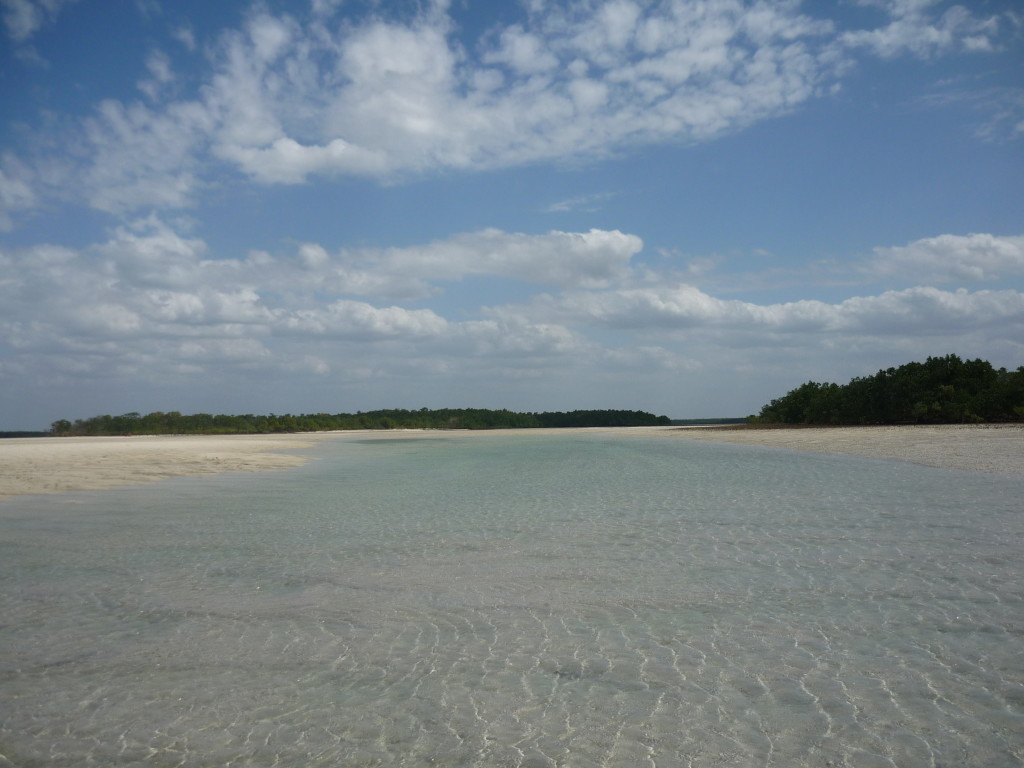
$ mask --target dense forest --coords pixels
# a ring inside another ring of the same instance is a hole
[[[931,424],[1024,421],[1024,366],[1009,372],[1003,368],[996,370],[987,362],[979,359],[964,361],[954,354],[943,357],[929,357],[925,363],[914,362],[880,371],[873,376],[855,378],[845,385],[809,382],[764,406],[759,415],[748,418],[750,423],[775,424],[856,425],[861,424]]]
[[[579,410],[571,412],[519,413],[506,410],[470,409],[446,409],[432,410],[424,408],[418,410],[380,410],[353,414],[213,415],[204,413],[187,415],[176,412],[156,412],[145,415],[133,412],[117,416],[104,415],[72,422],[65,419],[56,421],[51,426],[51,434],[60,436],[73,435],[175,434],[244,434],[369,429],[494,429],[517,428],[635,426],[669,425],[669,418],[640,411],[610,410]]]

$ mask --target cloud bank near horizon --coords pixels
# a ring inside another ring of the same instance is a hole
[[[997,351],[1015,348],[1024,336],[1024,292],[986,288],[910,286],[836,301],[807,300],[766,304],[714,296],[670,273],[654,273],[633,258],[644,249],[640,237],[615,231],[555,232],[535,236],[491,230],[462,234],[418,247],[333,251],[309,242],[279,256],[256,251],[241,259],[209,259],[204,241],[184,236],[153,216],[112,231],[108,240],[80,250],[48,245],[0,251],[0,269],[9,277],[0,283],[0,328],[16,354],[0,363],[0,377],[42,381],[55,375],[101,377],[117,374],[155,383],[170,377],[283,375],[298,368],[334,380],[365,376],[368,369],[397,376],[411,368],[442,373],[467,364],[500,376],[510,365],[519,368],[519,375],[595,365],[625,377],[634,369],[696,370],[714,346],[755,359],[766,345],[799,346],[810,356],[818,349],[901,347],[914,337],[918,349],[930,349],[939,340]],[[877,250],[849,269],[852,276],[865,280],[918,273],[991,281],[1005,274],[1024,275],[1024,236],[944,236]],[[435,309],[414,307],[416,298],[442,292],[463,281],[490,277],[513,278],[541,287],[529,304],[479,306],[472,317],[445,316]]]

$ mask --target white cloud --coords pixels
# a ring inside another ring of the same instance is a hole
[[[530,307],[514,307],[495,310],[501,316],[525,316],[572,326],[583,325],[649,333],[684,330],[689,334],[732,332],[743,335],[752,334],[761,340],[786,335],[829,337],[837,338],[866,335],[879,337],[960,334],[983,330],[999,338],[1010,340],[1024,338],[1024,295],[1017,291],[948,292],[925,286],[887,292],[877,296],[855,297],[833,304],[813,299],[765,305],[713,297],[688,284],[677,284],[652,287],[566,293],[560,296],[542,296]]]
[[[966,106],[978,115],[975,135],[983,141],[995,143],[1010,142],[1024,137],[1024,88],[1004,87],[979,87],[977,82],[955,81],[940,83],[940,90],[922,99],[922,103],[932,107]]]
[[[1024,235],[1000,237],[989,234],[973,234],[961,236],[947,234],[916,241],[905,246],[876,248],[874,257],[867,267],[868,272],[882,276],[894,276],[925,283],[972,282],[989,282],[1024,276]]]
[[[0,231],[9,231],[13,226],[13,216],[18,212],[33,208],[37,197],[30,184],[23,179],[12,175],[0,168]],[[8,166],[13,170],[16,166],[12,159],[6,158]]]
[[[195,50],[197,45],[195,35],[190,26],[183,25],[176,28],[171,32],[171,36],[180,43],[187,50],[191,52]]]
[[[53,21],[57,16],[63,7],[77,1],[75,0],[0,0],[3,18],[9,36],[16,42],[25,42],[35,34],[45,23]]]
[[[226,33],[212,46],[212,67],[191,100],[159,101],[175,78],[168,58],[157,51],[147,60],[147,75],[138,82],[151,105],[104,101],[76,135],[75,158],[59,175],[38,173],[31,193],[75,198],[108,212],[194,204],[198,192],[230,168],[266,184],[298,184],[320,175],[359,175],[388,180],[444,169],[487,169],[541,161],[600,157],[649,143],[706,141],[788,112],[836,85],[851,49],[865,49],[884,57],[907,51],[923,56],[965,48],[994,47],[999,24],[955,6],[942,14],[924,2],[887,5],[892,21],[880,28],[837,33],[833,23],[802,14],[796,2],[741,4],[725,0],[697,4],[673,0],[642,4],[625,0],[536,7],[525,22],[496,30],[470,46],[462,46],[442,2],[406,22],[373,17],[366,21],[327,25],[335,3],[316,2],[306,22],[256,6],[240,28]],[[62,3],[5,0],[6,6],[56,14]],[[194,37],[185,34],[186,47],[194,47]]]
[[[866,48],[885,59],[907,53],[924,58],[942,54],[955,49],[978,52],[994,50],[1000,21],[998,16],[979,17],[962,5],[954,5],[939,15],[933,10],[937,0],[870,0],[863,4],[880,6],[890,14],[890,23],[878,29],[850,31],[841,35],[840,40],[845,46]]]
[[[335,12],[344,2],[344,0],[311,0],[311,9],[315,16],[328,16]]]
[[[382,406],[409,405],[408,377],[437,404],[457,395],[464,382],[491,406],[515,405],[502,399],[521,386],[561,392],[547,407],[595,403],[606,387],[655,392],[686,386],[715,402],[734,402],[728,371],[745,382],[744,365],[786,387],[809,355],[830,381],[869,372],[885,362],[898,363],[924,355],[949,353],[1014,361],[1024,352],[1024,294],[1016,290],[945,291],[921,282],[905,289],[832,301],[756,302],[722,298],[662,274],[638,270],[631,263],[643,246],[638,237],[614,231],[529,235],[487,230],[405,248],[333,252],[313,243],[281,256],[258,251],[243,259],[213,258],[207,244],[152,217],[115,228],[104,242],[79,250],[49,245],[0,250],[0,376],[11,385],[103,389],[108,381],[139,392],[192,381],[228,390],[253,380],[303,382],[303,386],[365,386],[365,395]],[[945,235],[874,253],[873,258],[904,269],[922,264],[940,276],[950,254],[967,254],[986,276],[1019,271],[1020,238]],[[433,298],[428,305],[396,295],[403,278],[425,296],[448,282],[478,275],[515,280],[534,295],[524,303],[453,309]],[[174,403],[154,403],[153,408],[182,407]],[[643,399],[644,407],[671,410]]]
[[[138,88],[151,100],[157,100],[165,86],[174,81],[175,76],[171,68],[170,60],[166,54],[159,50],[154,50],[147,59],[146,64],[149,76],[139,81]]]
[[[986,117],[976,130],[976,135],[984,141],[995,142],[1012,141],[1024,137],[1024,88],[1001,88],[989,90],[977,100],[978,108],[987,112]]]
[[[85,140],[76,150],[83,158],[82,168],[66,167],[60,175],[49,179],[52,194],[63,195],[62,190],[77,191],[88,198],[89,204],[100,210],[117,213],[140,208],[172,208],[189,205],[200,182],[198,177],[203,166],[198,150],[203,144],[211,126],[211,115],[202,107],[193,103],[176,103],[163,110],[157,110],[138,104],[128,106],[116,101],[106,101],[99,106],[95,114],[85,122]]]
[[[612,330],[641,337],[691,338],[732,335],[732,343],[790,336],[827,338],[956,335],[981,332],[1006,340],[1024,338],[1024,294],[1014,290],[946,291],[924,285],[831,303],[815,300],[768,304],[718,298],[691,285],[634,274],[629,261],[643,247],[638,237],[617,232],[555,233],[533,236],[489,230],[456,236],[424,246],[332,255],[319,245],[302,245],[296,258],[257,254],[245,260],[208,258],[203,241],[184,237],[154,217],[115,229],[107,241],[83,251],[44,245],[0,254],[0,316],[9,346],[18,350],[87,349],[115,340],[132,355],[132,343],[169,345],[172,358],[187,340],[192,350],[210,340],[250,339],[284,354],[290,344],[329,340],[366,342],[397,341],[452,354],[558,354],[587,347],[583,337]],[[374,303],[357,297],[397,291],[403,277],[425,294],[443,282],[481,274],[527,281],[555,288],[555,292],[536,295],[531,304],[480,308],[477,318],[449,319],[433,309]],[[875,253],[881,264],[912,272],[919,264],[940,276],[950,263],[983,270],[982,275],[1021,274],[1023,238],[946,235]]]
[[[300,248],[300,256],[306,264],[315,263],[318,268],[317,279],[336,292],[408,298],[427,296],[439,290],[437,284],[479,275],[489,275],[554,286],[600,287],[626,277],[630,271],[630,261],[644,247],[641,238],[617,231],[592,230],[585,233],[551,232],[545,235],[528,235],[490,229],[472,233],[460,234],[424,245],[402,248],[343,250],[331,256],[320,245],[306,244]]]
[[[111,239],[95,248],[95,252],[104,259],[103,270],[133,286],[141,288],[181,288],[194,286],[201,281],[201,258],[207,246],[200,240],[184,238],[153,215],[145,219],[114,230]]]
[[[304,182],[310,174],[334,171],[362,175],[372,175],[386,168],[387,159],[353,146],[340,139],[335,139],[325,146],[304,146],[289,138],[279,138],[267,147],[258,148],[229,145],[220,148],[219,153],[222,157],[235,162],[255,179],[267,183],[298,184]]]
[[[224,366],[280,365],[294,357],[306,368],[308,361],[325,359],[324,345],[400,344],[409,356],[562,356],[582,343],[576,333],[558,324],[516,318],[506,321],[487,318],[450,320],[431,309],[372,303],[343,295],[380,292],[405,276],[428,292],[432,284],[480,274],[559,284],[598,285],[627,274],[629,259],[642,247],[639,238],[617,232],[553,233],[533,237],[490,230],[457,236],[420,247],[335,255],[312,243],[300,247],[296,258],[257,253],[244,260],[208,258],[206,243],[180,234],[155,216],[113,229],[108,240],[82,251],[46,245],[0,253],[0,324],[8,349],[24,360],[72,356],[82,366],[80,374],[116,365],[180,373]],[[357,269],[345,265],[352,259],[361,261]]]
[[[548,213],[557,213],[575,211],[580,211],[593,212],[599,210],[605,202],[613,197],[613,193],[593,193],[558,201],[547,206],[544,210]]]
[[[1014,290],[969,292],[964,289],[949,292],[930,287],[917,287],[900,291],[887,292],[877,297],[860,297],[847,300],[837,306],[838,328],[853,333],[884,336],[926,336],[965,335],[972,332],[983,331],[995,338],[1011,340],[1024,338],[1024,294]]]
[[[281,331],[302,335],[325,336],[363,341],[398,338],[407,341],[414,341],[437,336],[443,333],[447,327],[446,321],[431,310],[409,310],[398,306],[378,307],[360,301],[340,300],[321,308],[300,310],[282,313]]]
[[[527,318],[510,316],[460,323],[452,337],[448,351],[459,356],[467,355],[519,359],[525,356],[541,355],[548,358],[576,354],[588,346],[577,333],[562,325],[551,323],[535,322]]]
[[[504,64],[517,73],[527,75],[549,72],[557,67],[559,63],[558,58],[548,50],[543,38],[527,32],[519,25],[507,28],[502,32],[498,46],[486,54],[482,60],[487,64]]]
[[[245,363],[269,359],[272,353],[257,339],[216,339],[197,341],[193,340],[185,341],[178,346],[178,352],[182,360],[188,360],[215,364],[221,361],[241,361]]]
[[[604,285],[627,274],[630,260],[643,248],[642,240],[636,236],[616,231],[591,230],[585,233],[552,232],[538,236],[515,234],[490,229],[461,235],[423,247],[389,251],[385,257],[388,268],[406,274],[418,272],[425,278],[442,279],[458,279],[465,275],[484,274],[503,276],[540,284],[594,287]]]
[[[446,168],[490,168],[558,158],[602,155],[636,144],[664,141],[701,141],[787,111],[810,97],[829,76],[815,51],[824,26],[801,15],[789,4],[742,9],[729,2],[708,3],[696,14],[689,5],[664,2],[645,8],[618,0],[578,19],[552,12],[529,28],[512,25],[471,53],[454,41],[449,17],[434,11],[406,23],[377,20],[330,30],[316,18],[305,26],[289,16],[254,10],[242,28],[225,34],[215,48],[214,67],[196,98],[150,107],[107,100],[85,124],[85,139],[78,147],[79,167],[69,167],[49,193],[59,195],[69,188],[98,208],[116,212],[144,206],[179,206],[191,203],[204,178],[216,177],[223,161],[260,182],[294,184],[319,174],[354,174],[385,178]],[[166,58],[154,53],[141,88],[154,99],[174,76]]]

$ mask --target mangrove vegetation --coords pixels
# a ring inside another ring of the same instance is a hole
[[[416,410],[391,409],[356,413],[283,415],[241,415],[183,414],[176,411],[143,414],[132,412],[117,416],[105,415],[71,421],[64,419],[52,422],[50,433],[57,436],[84,435],[164,434],[249,434],[345,430],[434,429],[468,429],[472,430],[557,427],[603,427],[669,425],[669,418],[641,411],[617,410],[579,410],[568,412],[519,413],[507,410],[471,409],[422,409]]]
[[[956,355],[950,354],[879,371],[871,376],[855,378],[846,384],[808,382],[764,406],[758,415],[749,417],[748,421],[755,424],[848,425],[875,424],[934,424],[1024,421],[1024,366],[1008,372],[1005,368],[996,369],[989,363],[980,359],[964,361]]]

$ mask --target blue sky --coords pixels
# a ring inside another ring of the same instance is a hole
[[[963,4],[923,0],[843,0],[820,2],[715,0],[458,2],[61,0],[0,0],[0,429],[40,429],[56,419],[129,412],[350,412],[391,407],[489,407],[527,411],[634,407],[680,418],[748,414],[807,380],[842,382],[912,360],[953,353],[1014,369],[1024,363],[1024,11],[1012,0]]]

